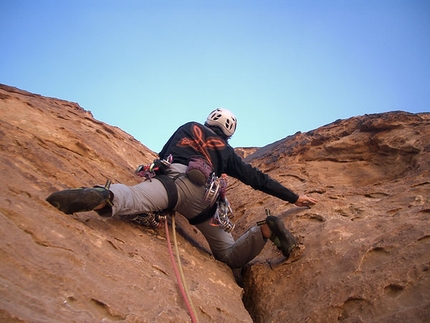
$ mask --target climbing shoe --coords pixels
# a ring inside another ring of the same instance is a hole
[[[47,197],[47,201],[52,205],[61,211],[67,214],[71,214],[76,212],[80,212],[89,211],[99,206],[105,202],[111,205],[110,197],[111,195],[109,190],[105,187],[99,186],[91,188],[78,188],[60,191],[54,193]]]
[[[269,227],[272,233],[270,239],[281,251],[284,256],[288,259],[292,251],[299,246],[298,242],[295,238],[285,227],[281,219],[277,218],[279,217],[268,215],[265,221]]]

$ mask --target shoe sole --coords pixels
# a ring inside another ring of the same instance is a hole
[[[81,212],[88,211],[92,210],[108,199],[103,196],[103,192],[90,188],[78,188],[76,189],[72,189],[56,192],[50,195],[46,200],[52,205],[61,211],[67,214],[71,214],[77,212]]]
[[[283,255],[288,259],[291,253],[298,245],[298,243],[294,236],[286,229],[282,221],[278,218],[274,216],[269,216],[266,218],[266,222],[274,235],[279,239],[281,246],[280,248]]]

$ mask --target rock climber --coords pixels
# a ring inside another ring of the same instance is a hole
[[[115,184],[90,188],[76,188],[56,192],[47,197],[48,202],[66,214],[92,210],[103,216],[109,216],[122,219],[144,219],[154,212],[172,210],[180,213],[199,229],[209,244],[213,256],[233,269],[243,267],[259,254],[269,239],[280,249],[286,259],[298,245],[296,238],[286,229],[280,218],[270,215],[247,231],[235,241],[231,233],[232,226],[228,219],[219,217],[228,213],[229,205],[225,196],[225,174],[237,179],[253,188],[298,206],[308,206],[316,204],[317,200],[306,195],[298,195],[256,168],[244,162],[235,152],[228,142],[236,130],[237,120],[232,112],[223,108],[217,108],[209,114],[205,123],[190,122],[178,127],[159,153],[159,157],[149,169],[140,167],[138,173],[147,179],[134,186],[127,186],[123,184]]]

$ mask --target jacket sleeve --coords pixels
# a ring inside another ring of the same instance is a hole
[[[295,203],[299,196],[289,189],[285,187],[277,181],[273,179],[269,176],[258,169],[254,167],[249,164],[244,163],[240,157],[233,153],[227,167],[228,171],[227,174],[231,176],[236,178],[245,184],[250,186],[255,189],[289,202],[291,203]]]

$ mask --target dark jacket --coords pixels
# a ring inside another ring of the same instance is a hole
[[[190,158],[198,156],[206,158],[212,165],[217,176],[219,176],[224,173],[239,180],[255,189],[292,203],[297,201],[299,196],[256,168],[243,162],[226,140],[225,140],[208,127],[195,122],[189,122],[178,128],[165,145],[159,155],[160,159],[165,159],[170,153],[173,157],[173,162],[188,165]]]

